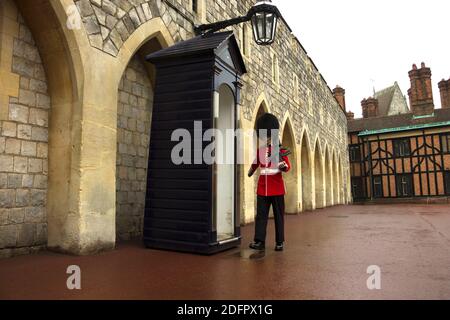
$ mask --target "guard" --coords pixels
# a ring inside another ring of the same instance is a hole
[[[284,197],[286,192],[282,174],[288,172],[291,168],[288,156],[291,152],[279,144],[279,131],[280,127],[278,119],[273,115],[268,113],[259,118],[257,124],[257,133],[260,143],[266,145],[259,149],[257,156],[249,171],[248,176],[252,177],[259,167],[260,169],[260,176],[258,181],[257,196],[257,211],[254,242],[250,244],[250,248],[256,250],[265,250],[266,232],[270,208],[272,205],[275,219],[276,239],[276,244],[275,251],[284,251],[284,222],[285,206]]]

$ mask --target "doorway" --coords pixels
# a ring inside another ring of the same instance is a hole
[[[325,195],[326,207],[331,207],[333,204],[333,175],[332,164],[328,147],[327,148],[325,152],[325,164],[324,162],[325,170]]]
[[[282,140],[283,146],[287,148],[292,152],[290,156],[290,162],[292,168],[290,172],[285,175],[286,192],[286,208],[285,210],[287,214],[298,214],[298,183],[296,151],[296,147],[295,140],[292,128],[289,121],[287,121],[283,133]]]
[[[313,210],[312,197],[312,179],[311,172],[312,174],[310,163],[310,157],[307,137],[306,132],[302,138],[301,151],[301,174],[302,194],[301,198],[302,202],[302,211]]]
[[[216,120],[216,128],[218,131],[218,137],[216,137],[216,164],[215,195],[216,199],[215,204],[217,238],[219,242],[234,238],[235,230],[234,231],[235,192],[235,141],[234,137],[235,127],[235,123],[234,119],[235,101],[233,91],[226,85],[222,85],[219,89],[218,95],[219,105],[219,116]]]
[[[324,170],[323,163],[319,146],[318,142],[317,141],[315,148],[314,158],[315,170],[314,168],[315,176],[315,197],[316,209],[322,209],[325,207],[324,190]]]

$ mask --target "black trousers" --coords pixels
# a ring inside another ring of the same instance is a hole
[[[255,227],[255,242],[265,242],[270,208],[272,205],[273,209],[275,222],[276,240],[277,243],[282,243],[285,241],[284,234],[284,221],[285,207],[284,196],[275,196],[269,197],[257,196],[257,213]]]

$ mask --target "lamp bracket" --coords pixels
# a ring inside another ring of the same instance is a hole
[[[209,24],[204,24],[195,26],[194,29],[195,35],[200,35],[204,36],[213,33],[231,26],[246,22],[251,20],[251,16],[252,15],[249,14],[235,18],[228,20],[217,22]]]

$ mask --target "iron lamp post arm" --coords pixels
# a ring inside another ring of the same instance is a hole
[[[195,26],[194,29],[196,35],[201,35],[210,34],[225,28],[242,23],[246,22],[251,20],[251,15],[247,15],[235,18],[228,20],[217,22],[209,24],[202,24],[204,25]]]

